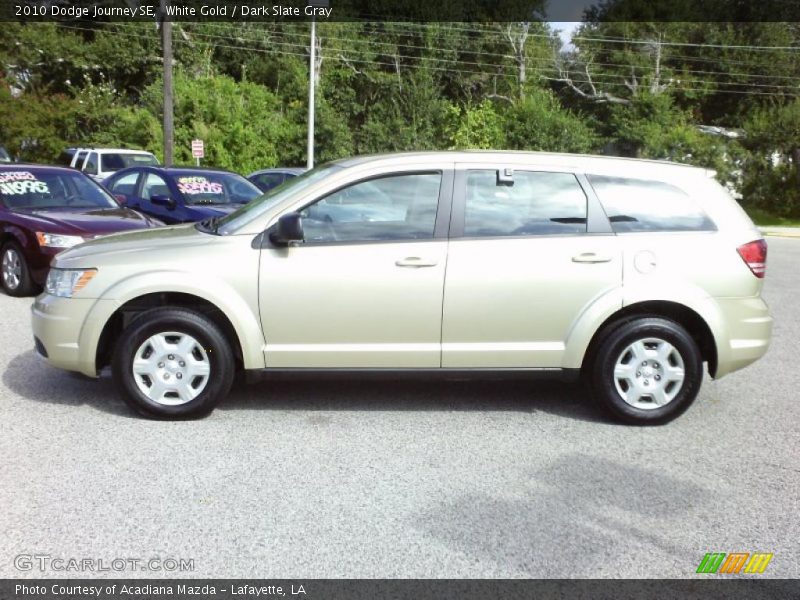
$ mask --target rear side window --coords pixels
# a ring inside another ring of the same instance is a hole
[[[118,194],[133,196],[136,190],[136,185],[139,175],[139,171],[134,171],[134,172],[126,174],[120,177],[114,182],[110,186],[111,191]]]
[[[127,167],[136,166],[154,166],[159,164],[153,155],[145,154],[109,153],[105,153],[101,155],[101,170],[105,172],[112,171],[116,171]]]
[[[587,174],[587,178],[594,189],[611,223],[613,230],[618,233],[635,232],[715,231],[716,227],[713,222],[689,196],[679,188],[664,182]]]
[[[464,237],[489,237],[573,234],[585,233],[587,228],[587,199],[575,176],[569,173],[521,171],[514,171],[513,182],[499,182],[497,170],[472,170],[467,174]]]

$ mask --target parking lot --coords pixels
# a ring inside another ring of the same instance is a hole
[[[800,307],[800,239],[771,238],[765,296],[775,316],[774,343],[765,359],[717,382],[707,380],[695,405],[683,417],[661,428],[637,428],[614,424],[596,409],[579,386],[536,382],[285,382],[238,386],[209,419],[190,422],[156,422],[134,416],[116,396],[108,376],[96,382],[46,366],[32,350],[28,300],[0,296],[0,577],[78,576],[82,573],[15,569],[14,558],[20,554],[111,561],[117,557],[194,559],[194,570],[186,573],[142,572],[107,573],[128,576],[446,578],[545,577],[691,577],[706,552],[774,552],[764,577],[799,577],[800,420],[798,350]]]

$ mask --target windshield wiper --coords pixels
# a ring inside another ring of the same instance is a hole
[[[219,222],[222,218],[222,216],[218,216],[216,217],[208,218],[201,221],[197,223],[197,229],[214,235],[219,235],[218,232]]]

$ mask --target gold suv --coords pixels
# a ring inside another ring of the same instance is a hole
[[[377,373],[455,376],[475,375],[584,377],[597,399],[618,418],[634,423],[664,423],[684,412],[699,393],[705,363],[711,376],[718,378],[752,363],[767,351],[773,323],[761,295],[767,246],[749,218],[707,170],[653,161],[543,153],[466,152],[397,154],[337,160],[291,180],[226,217],[195,224],[108,236],[74,247],[54,259],[45,290],[32,307],[36,349],[55,366],[94,376],[107,364],[125,400],[146,415],[179,418],[206,415],[227,395],[237,369],[253,374],[348,372],[355,378]]]

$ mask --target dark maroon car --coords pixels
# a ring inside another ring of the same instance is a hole
[[[14,296],[31,295],[44,284],[52,257],[60,251],[96,237],[118,232],[160,226],[160,222],[122,206],[101,186],[82,173],[72,169],[45,166],[13,164],[0,166],[0,262],[2,266],[0,281],[5,292]]]

